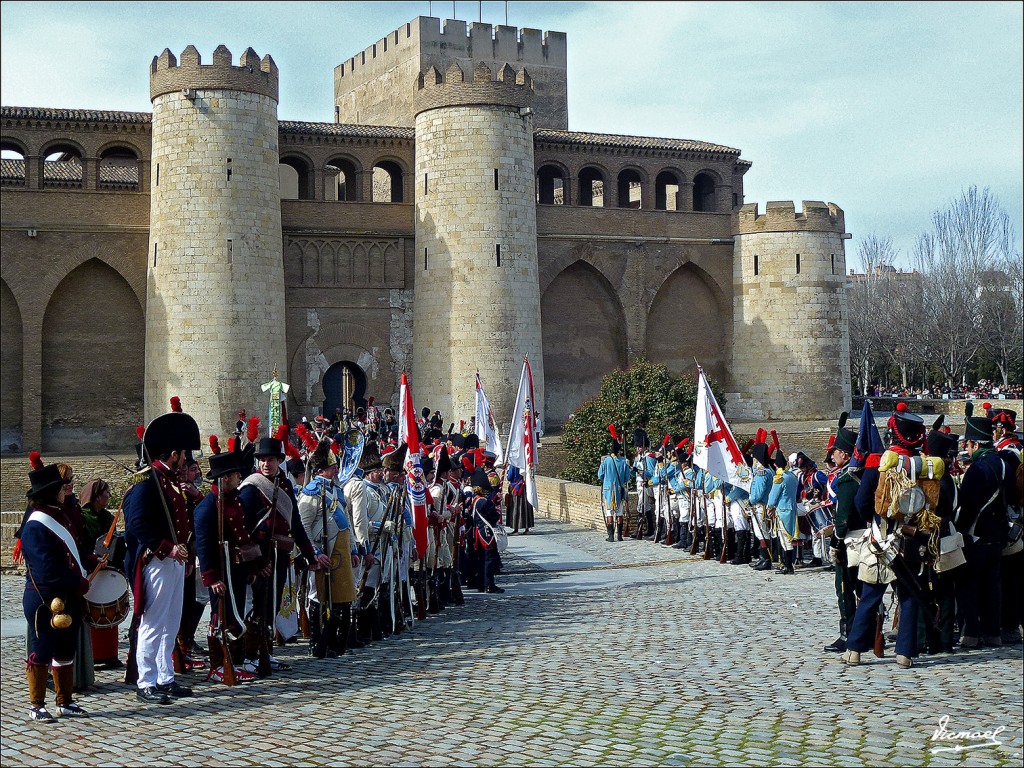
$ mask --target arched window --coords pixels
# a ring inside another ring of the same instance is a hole
[[[113,147],[102,152],[100,156],[98,185],[100,189],[119,191],[139,191],[139,158],[135,151],[126,147]]]
[[[642,206],[642,196],[641,177],[637,171],[630,169],[626,169],[619,173],[617,182],[618,196],[618,207],[640,209]]]
[[[373,166],[373,202],[385,202],[400,203],[404,201],[404,177],[402,169],[397,163],[390,161],[380,161]]]
[[[598,168],[589,167],[581,170],[578,179],[578,205],[583,206],[604,207],[604,178],[602,173]]]
[[[680,209],[679,200],[679,194],[681,187],[679,178],[673,171],[663,171],[656,176],[655,189],[655,209],[675,211]]]
[[[328,195],[329,199],[335,199],[339,201],[355,201],[359,199],[359,193],[356,168],[353,161],[342,158],[335,158],[329,161],[329,165],[341,171],[336,178],[336,196]]]
[[[566,187],[565,178],[561,169],[553,165],[545,165],[540,168],[537,175],[537,203],[548,205],[566,205]]]
[[[0,146],[0,186],[9,187],[24,187],[26,183],[26,167],[24,154],[20,147],[12,143],[4,142]]]
[[[313,175],[309,164],[304,158],[294,157],[282,157],[279,166],[279,174],[281,185],[281,199],[300,200],[308,200],[313,199]]]
[[[51,146],[45,153],[43,169],[43,185],[47,187],[81,188],[83,184],[83,160],[82,155],[78,148],[70,144],[59,144]]]
[[[715,181],[709,174],[701,173],[694,178],[693,195],[693,210],[697,212],[714,212],[716,208]]]

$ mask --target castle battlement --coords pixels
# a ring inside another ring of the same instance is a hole
[[[447,61],[455,58],[509,62],[524,66],[549,66],[563,68],[567,66],[566,34],[562,32],[543,32],[538,29],[472,22],[421,16],[406,24],[350,58],[336,68],[336,76],[343,79],[380,57],[401,58],[401,49],[413,48],[424,56],[427,63],[444,67]]]
[[[151,64],[150,90],[151,100],[163,94],[184,90],[213,89],[249,92],[270,97],[276,102],[279,94],[279,73],[277,65],[269,54],[261,58],[250,46],[241,56],[237,66],[233,64],[231,51],[224,45],[218,46],[214,51],[211,64],[202,64],[200,52],[190,44],[177,59],[168,48],[154,58]]]
[[[517,71],[507,63],[500,67],[495,75],[485,63],[479,62],[474,66],[471,77],[467,77],[462,67],[454,60],[442,74],[435,66],[431,66],[417,77],[416,86],[415,109],[417,114],[440,107],[474,105],[496,105],[522,109],[530,106],[534,95],[532,78],[524,67]]]
[[[804,200],[802,204],[802,212],[797,214],[795,204],[791,201],[768,201],[764,214],[759,214],[758,203],[744,204],[737,213],[734,230],[738,235],[768,232],[811,231],[845,233],[845,219],[843,210],[833,203]]]

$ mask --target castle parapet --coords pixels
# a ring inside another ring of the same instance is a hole
[[[211,64],[203,65],[199,51],[190,44],[177,59],[168,48],[152,59],[150,88],[151,100],[161,95],[186,89],[217,89],[248,92],[266,96],[277,102],[279,98],[279,73],[277,65],[268,53],[262,58],[250,47],[241,55],[238,66],[232,64],[232,54],[226,46],[220,45],[214,51]]]
[[[416,82],[415,114],[441,107],[477,105],[496,105],[522,109],[530,106],[534,95],[532,78],[524,67],[517,72],[506,62],[495,75],[487,65],[481,62],[474,67],[469,78],[457,62],[452,62],[443,74],[433,65],[419,75]]]
[[[758,203],[753,203],[742,206],[737,213],[736,218],[735,233],[739,235],[768,232],[807,231],[832,232],[845,233],[845,219],[843,210],[833,203],[827,203],[820,201],[802,201],[802,213],[797,213],[795,205],[792,201],[768,201],[764,214],[759,214]]]

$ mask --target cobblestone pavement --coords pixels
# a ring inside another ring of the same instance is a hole
[[[280,649],[278,655],[293,664],[292,670],[235,690],[194,679],[196,697],[168,707],[141,706],[113,672],[98,671],[96,690],[78,698],[92,717],[39,726],[26,720],[19,581],[4,577],[0,732],[2,765],[493,765],[1021,765],[1022,656],[1020,647],[923,658],[913,670],[898,670],[891,655],[848,670],[820,648],[834,639],[836,623],[831,576],[821,571],[781,577],[687,557],[680,552],[644,542],[605,543],[602,534],[542,520],[529,536],[512,537],[501,596],[467,594],[467,604],[416,625],[415,630],[332,660],[314,661],[304,657],[302,644]],[[1006,729],[996,734],[997,745],[933,754],[934,748],[985,745],[984,740],[936,741],[931,738],[945,715],[949,731]]]

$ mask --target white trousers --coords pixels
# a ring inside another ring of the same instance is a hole
[[[754,506],[751,516],[751,525],[755,536],[760,540],[766,540],[770,538],[769,534],[763,520],[763,505]]]
[[[732,526],[737,531],[744,531],[749,529],[749,525],[740,502],[736,501],[729,502],[729,514]]]
[[[653,488],[655,503],[655,512],[658,520],[668,520],[672,507],[672,498],[669,494],[666,486],[660,485]]]
[[[625,509],[625,499],[619,499],[618,503],[613,509],[606,506],[604,510],[605,519],[612,518],[615,520],[620,520],[623,518]]]
[[[636,485],[638,497],[637,502],[638,512],[643,513],[653,505],[654,501],[654,496],[653,489],[649,487],[644,488],[644,480],[642,476],[638,476],[636,480]]]
[[[144,605],[137,634],[136,656],[138,671],[137,685],[139,689],[169,684],[174,680],[172,655],[181,621],[184,590],[185,566],[170,557],[161,560],[154,557],[144,567]]]
[[[690,495],[687,491],[676,495],[676,503],[679,522],[688,523],[690,519],[691,510],[690,509]]]
[[[708,521],[709,527],[716,528],[723,528],[725,525],[725,511],[724,498],[720,491],[708,499],[707,507],[708,513]]]

